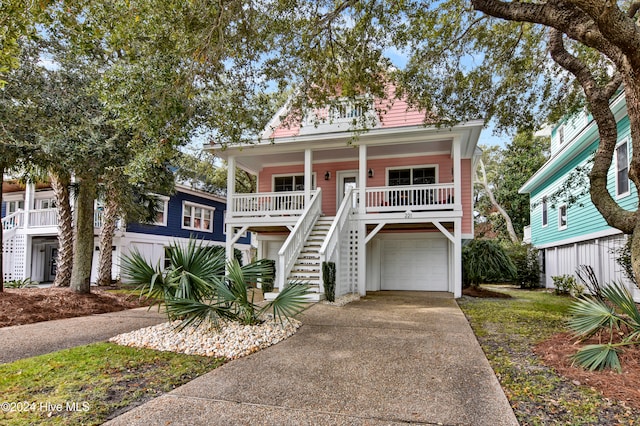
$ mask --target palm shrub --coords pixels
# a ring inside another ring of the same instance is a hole
[[[273,263],[267,260],[258,261],[242,266],[236,258],[229,262],[225,261],[224,252],[204,246],[192,238],[187,245],[172,243],[168,249],[169,265],[162,269],[159,263],[153,267],[138,251],[123,257],[122,267],[123,277],[132,284],[138,285],[142,295],[155,298],[165,304],[167,314],[170,320],[181,319],[181,327],[200,324],[206,320],[217,326],[220,319],[236,321],[246,325],[254,325],[262,322],[263,314],[271,311],[274,317],[280,321],[295,316],[307,306],[305,296],[308,291],[308,285],[287,285],[275,299],[260,306],[253,302],[253,293],[248,294],[252,283],[272,279],[274,274]]]
[[[37,281],[33,281],[31,278],[27,277],[22,280],[17,280],[5,281],[4,283],[4,287],[7,288],[14,288],[18,289],[23,288],[32,288],[37,287],[39,283]]]
[[[608,342],[588,345],[578,351],[573,357],[574,361],[585,368],[592,370],[610,368],[618,372],[622,371],[618,355],[624,347],[640,343],[640,313],[630,293],[622,283],[615,282],[601,289],[604,300],[593,297],[581,298],[570,307],[569,327],[581,341],[598,334],[599,338],[608,337]]]
[[[498,242],[491,240],[473,240],[464,246],[462,250],[463,282],[465,287],[472,286],[477,286],[482,283],[489,282],[509,281],[514,279],[517,273],[515,265],[502,247]]]

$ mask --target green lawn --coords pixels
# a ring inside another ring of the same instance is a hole
[[[221,365],[224,360],[125,347],[109,343],[98,343],[0,365],[0,425],[30,425],[34,424],[87,425],[100,424],[133,403],[151,399]]]
[[[491,291],[496,289],[511,295],[513,299],[486,299],[463,297],[458,302],[469,321],[513,408],[519,422],[523,425],[538,425],[557,424],[576,425],[637,424],[640,413],[629,410],[615,402],[606,400],[597,392],[586,386],[579,386],[557,374],[551,369],[543,365],[533,351],[535,344],[557,333],[566,331],[567,308],[571,303],[571,298],[542,291],[531,291],[496,287],[490,286]]]

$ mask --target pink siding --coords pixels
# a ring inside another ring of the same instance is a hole
[[[425,112],[409,106],[406,99],[397,99],[395,96],[395,88],[390,86],[388,100],[380,100],[376,101],[376,110],[379,111],[378,116],[381,122],[382,128],[390,128],[414,125],[419,125],[425,123]]]
[[[438,183],[453,183],[452,168],[452,160],[449,155],[439,155],[429,156],[423,155],[403,158],[381,159],[372,159],[367,162],[367,169],[371,168],[374,172],[374,178],[367,178],[366,186],[370,187],[387,186],[387,168],[406,166],[438,165]],[[358,171],[358,160],[344,162],[320,163],[313,164],[313,170],[316,174],[317,186],[322,188],[323,198],[323,213],[330,216],[336,213],[336,203],[338,186],[337,171]],[[266,167],[259,173],[259,192],[273,192],[273,175],[304,174],[304,164],[295,165],[272,167]],[[463,160],[462,164],[463,204],[465,215],[471,217],[471,197],[470,160]],[[463,218],[463,232],[471,232],[471,221]],[[324,176],[328,170],[332,176],[329,181],[324,181]],[[468,224],[464,225],[466,220]]]
[[[390,128],[414,125],[419,125],[425,123],[425,112],[409,106],[405,99],[399,99],[395,98],[395,87],[391,86],[388,89],[388,96],[386,100],[375,100],[375,108],[378,113],[378,117],[381,123],[381,128]],[[286,120],[282,123],[268,136],[274,138],[281,138],[299,135],[300,123],[297,119]]]
[[[461,178],[462,182],[461,186],[463,215],[462,222],[462,234],[473,234],[473,191],[472,168],[472,164],[470,159],[463,159],[461,162]]]

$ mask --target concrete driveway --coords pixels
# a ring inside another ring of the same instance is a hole
[[[108,423],[112,425],[218,425],[241,424],[293,425],[308,424],[382,425],[407,423],[455,425],[518,425],[514,414],[464,316],[450,294],[418,292],[377,292],[344,307],[316,304],[303,314],[303,327],[292,337],[263,351],[229,363],[175,390],[130,411]]]

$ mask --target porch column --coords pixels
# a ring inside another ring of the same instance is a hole
[[[23,220],[23,226],[26,230],[30,225],[30,211],[35,208],[35,184],[30,180],[26,182],[25,190],[25,194]],[[32,249],[33,251],[32,237],[29,233],[24,236],[24,255],[23,272],[22,279],[29,278],[32,276]]]
[[[462,295],[462,258],[461,254],[462,244],[462,218],[454,218],[454,225],[453,270],[453,288],[454,298],[460,298]]]
[[[305,207],[308,206],[309,202],[311,198],[312,182],[312,178],[313,174],[312,165],[313,154],[311,149],[305,149],[304,156],[304,195]]]
[[[33,182],[29,181],[26,183],[25,190],[24,211],[23,224],[24,228],[28,228],[30,225],[29,221],[30,217],[30,211],[34,209],[34,202],[35,186]]]
[[[358,192],[358,214],[365,214],[366,210],[366,196],[367,168],[367,146],[362,143],[359,147],[359,170],[358,185],[359,183]]]
[[[234,155],[227,158],[227,200],[225,224],[226,230],[226,259],[229,260],[233,259],[234,249],[234,245],[233,241],[234,237],[234,227],[228,224],[228,219],[232,217],[234,208],[233,197],[235,193],[236,162]]]
[[[366,225],[364,220],[359,220],[357,225],[358,235],[357,233],[358,247],[357,272],[358,280],[358,293],[363,296],[366,295],[366,253],[367,249],[366,244]],[[366,199],[367,159],[367,146],[362,143],[359,147],[359,163],[358,212],[363,216],[366,212]]]
[[[462,210],[461,171],[461,156],[460,139],[459,137],[455,137],[452,144],[453,169],[454,191],[454,201],[456,210]]]

